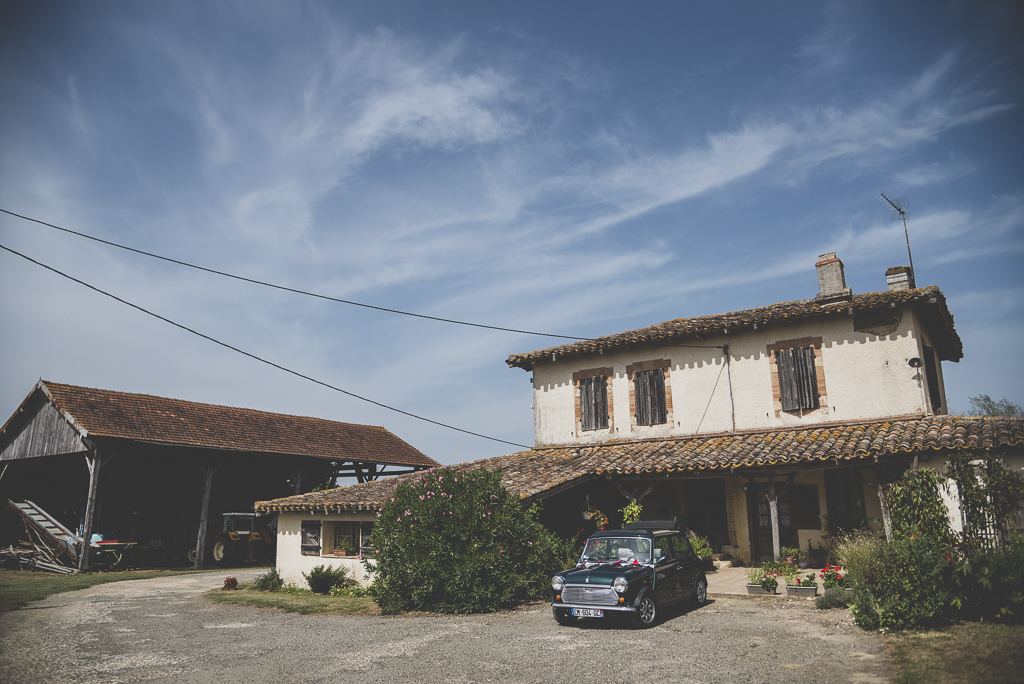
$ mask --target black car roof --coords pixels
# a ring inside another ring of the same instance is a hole
[[[671,528],[676,524],[671,521],[651,521],[649,522],[627,523],[623,529],[613,530],[600,530],[590,535],[591,538],[596,537],[605,537],[628,536],[648,534],[655,536],[681,535],[682,531]]]

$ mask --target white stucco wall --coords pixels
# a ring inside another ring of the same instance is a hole
[[[536,446],[728,432],[733,428],[729,388],[730,373],[737,429],[763,429],[848,420],[863,420],[933,412],[927,397],[924,368],[912,369],[907,360],[922,356],[923,333],[912,311],[907,309],[893,334],[879,336],[853,331],[853,317],[844,315],[791,324],[781,323],[763,328],[686,340],[685,345],[729,345],[730,367],[725,370],[722,350],[681,346],[650,346],[553,361],[537,361],[533,368],[535,435]],[[821,361],[826,387],[821,409],[808,413],[778,412],[773,397],[768,345],[805,337],[822,337]],[[672,407],[670,423],[654,426],[632,426],[629,407],[630,385],[626,368],[633,363],[667,358],[671,362],[667,382],[671,390]],[[573,372],[602,367],[612,367],[610,413],[611,430],[579,431],[576,419]],[[940,390],[942,374],[938,363]]]
[[[355,578],[361,586],[368,586],[372,581],[372,577],[367,574],[361,560],[356,557],[337,557],[333,555],[307,556],[301,554],[301,521],[315,520],[323,522],[341,522],[374,521],[374,513],[328,514],[308,513],[280,513],[278,517],[276,569],[286,584],[291,584],[303,588],[309,588],[302,574],[309,573],[315,566],[322,565],[330,567],[345,567],[349,572],[349,576]]]

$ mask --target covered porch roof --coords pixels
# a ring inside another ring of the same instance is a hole
[[[682,438],[617,442],[535,449],[456,465],[461,469],[483,468],[500,471],[505,489],[524,499],[544,498],[593,477],[614,476],[625,479],[657,475],[687,477],[730,474],[749,475],[789,472],[804,468],[854,462],[907,461],[914,457],[970,450],[988,450],[1024,445],[1024,419],[951,416],[921,416],[881,421],[839,423],[809,427],[704,435]],[[406,476],[256,503],[257,512],[315,511],[339,512],[377,509],[396,487]]]

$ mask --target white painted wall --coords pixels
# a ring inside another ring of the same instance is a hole
[[[348,522],[376,520],[373,513],[325,514],[324,513],[280,513],[278,517],[276,570],[286,584],[292,584],[301,588],[309,588],[302,574],[309,573],[315,566],[322,565],[330,567],[344,567],[348,569],[350,577],[354,577],[361,586],[368,586],[372,581],[372,577],[367,574],[361,560],[355,557],[317,556],[304,556],[301,552],[301,522],[305,520],[317,520],[323,522],[343,521]]]
[[[729,345],[731,367],[725,370],[722,350],[679,346],[654,346],[535,363],[533,368],[535,435],[536,446],[678,436],[732,431],[732,409],[729,390],[729,374],[732,382],[736,429],[764,429],[849,420],[866,420],[905,415],[933,413],[927,398],[924,368],[912,369],[907,360],[922,355],[923,334],[914,313],[907,308],[897,329],[891,335],[877,336],[853,331],[853,316],[838,316],[796,323],[781,323],[759,329],[687,340],[686,345]],[[805,337],[822,337],[822,363],[827,395],[822,398],[822,409],[802,415],[783,412],[777,417],[772,391],[768,344]],[[627,365],[655,359],[671,360],[669,379],[673,406],[671,423],[657,426],[631,426]],[[576,428],[573,372],[601,367],[613,367],[611,419],[615,429],[581,432]]]

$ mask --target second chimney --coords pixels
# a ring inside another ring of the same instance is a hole
[[[819,261],[815,264],[819,283],[819,293],[816,298],[819,302],[826,301],[839,301],[852,298],[852,290],[846,286],[843,262],[837,257],[835,252],[819,255]]]
[[[888,268],[885,275],[889,291],[907,290],[915,288],[913,275],[909,266],[896,266]]]

